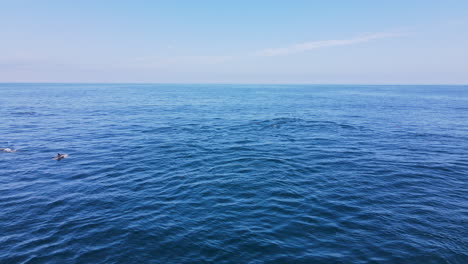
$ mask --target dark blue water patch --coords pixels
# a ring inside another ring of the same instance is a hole
[[[38,115],[38,113],[33,111],[20,111],[16,112],[11,112],[11,115],[16,116],[29,116]]]
[[[388,86],[214,85],[0,84],[1,149],[7,147],[17,149],[15,153],[0,152],[0,263],[468,263],[468,182],[468,126],[468,86]],[[51,160],[57,152],[70,154],[68,158],[59,161]]]

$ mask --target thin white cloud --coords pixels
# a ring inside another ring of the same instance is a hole
[[[374,33],[372,34],[363,35],[348,39],[316,41],[297,44],[282,48],[276,48],[264,49],[259,51],[246,54],[230,55],[203,55],[181,56],[154,56],[134,58],[133,63],[129,63],[134,67],[152,69],[157,68],[192,67],[218,65],[252,57],[253,56],[275,56],[293,54],[321,48],[339,46],[344,46],[367,42],[372,40],[397,37],[401,36],[404,34],[390,33]],[[128,68],[128,63],[125,64]]]
[[[287,47],[281,48],[271,48],[262,50],[255,53],[255,55],[260,56],[273,56],[284,55],[303,52],[320,48],[340,46],[344,46],[367,42],[373,40],[380,39],[397,37],[402,36],[402,34],[390,33],[374,33],[355,37],[350,39],[332,40],[315,41],[297,44],[291,45]]]

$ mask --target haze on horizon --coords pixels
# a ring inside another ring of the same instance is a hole
[[[346,84],[361,83],[384,84],[468,84],[468,1],[458,0],[372,1],[368,0],[344,1],[221,1],[52,1],[0,1],[0,35],[0,82],[91,82],[178,83],[323,83]]]

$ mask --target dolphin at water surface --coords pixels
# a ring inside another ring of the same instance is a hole
[[[4,152],[13,153],[11,152],[16,152],[16,150],[15,149],[7,148],[0,148],[0,151]]]
[[[64,158],[67,158],[68,156],[67,154],[63,154],[57,153],[57,155],[53,157],[53,159],[59,161]]]

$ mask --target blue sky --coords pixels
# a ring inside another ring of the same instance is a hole
[[[358,1],[313,1],[272,1],[206,1],[202,0],[144,1],[88,1],[44,0],[40,1],[0,0],[0,82],[114,82],[197,83],[322,83],[403,84],[468,84],[468,0]]]

